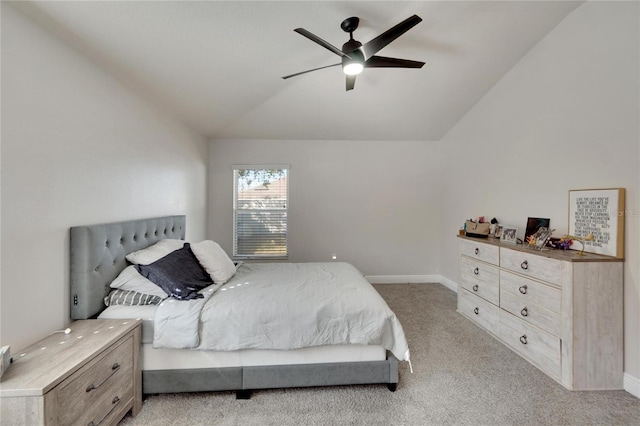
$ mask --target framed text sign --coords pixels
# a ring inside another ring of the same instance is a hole
[[[584,251],[622,258],[624,257],[624,234],[625,188],[619,188],[606,189],[569,190],[569,235],[587,239],[584,243]],[[587,238],[591,233],[594,239]]]

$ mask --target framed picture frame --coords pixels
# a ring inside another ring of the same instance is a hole
[[[611,256],[618,258],[624,258],[625,188],[609,188],[601,189],[569,190],[569,236],[573,239],[584,239],[584,251]]]
[[[551,237],[553,230],[551,230],[546,227],[542,226],[537,230],[535,234],[532,234],[531,238],[527,240],[528,246],[536,250],[541,250],[544,248]]]
[[[500,239],[502,235],[503,226],[498,224],[495,228],[494,235],[495,238]]]
[[[527,242],[530,236],[535,235],[539,229],[543,227],[549,229],[550,229],[550,218],[538,218],[528,217],[527,222],[526,229],[524,237],[524,241]]]
[[[503,226],[502,231],[501,238],[501,242],[512,244],[516,244],[517,242],[517,228],[508,226]]]

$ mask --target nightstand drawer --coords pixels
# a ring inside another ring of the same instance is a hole
[[[461,286],[470,292],[479,296],[495,305],[499,305],[499,269],[491,265],[461,256],[460,263]]]
[[[485,243],[467,240],[465,239],[459,239],[459,249],[460,253],[466,256],[480,260],[497,266],[499,263],[499,247]]]
[[[500,311],[499,336],[501,340],[515,351],[522,355],[548,374],[557,379],[561,377],[561,354],[560,339],[534,326],[528,324],[505,311]]]
[[[458,310],[467,317],[488,331],[495,335],[498,335],[499,313],[500,309],[496,306],[473,294],[461,288],[459,295],[458,306]]]
[[[501,248],[500,251],[500,266],[504,268],[515,272],[521,274],[557,285],[561,285],[562,269],[562,262],[556,259],[547,258],[536,254]]]
[[[97,425],[130,404],[133,394],[133,337],[130,337],[76,372],[59,390],[59,423],[64,425],[77,424],[87,425],[92,423]]]

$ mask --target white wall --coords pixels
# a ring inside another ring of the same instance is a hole
[[[175,214],[187,214],[187,238],[202,239],[206,232],[206,201],[207,143],[203,138],[192,134],[174,120],[154,109],[140,97],[85,58],[43,30],[6,3],[2,5],[2,177],[2,205],[1,344],[11,344],[16,350],[54,330],[64,328],[69,321],[69,226]]]
[[[574,11],[507,74],[441,141],[444,160],[449,172],[443,182],[442,207],[442,274],[449,279],[458,280],[456,233],[465,218],[481,215],[494,216],[504,223],[518,226],[522,236],[527,217],[549,217],[558,237],[568,230],[568,190],[577,189],[626,187],[626,221],[624,282],[625,372],[640,379],[640,256],[639,239],[640,140],[639,3],[588,2]]]
[[[440,231],[439,216],[440,156],[437,142],[310,141],[219,140],[210,142],[209,199],[210,205],[209,236],[220,243],[228,253],[232,253],[233,224],[232,211],[233,187],[232,164],[290,164],[289,248],[291,261],[329,261],[331,253],[337,253],[339,260],[353,263],[364,275],[411,275],[434,274],[438,273],[440,252],[438,245]]]

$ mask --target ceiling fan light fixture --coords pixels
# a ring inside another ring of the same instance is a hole
[[[364,67],[362,63],[355,61],[353,61],[349,63],[345,63],[343,66],[343,72],[347,75],[357,75],[361,73],[363,71]]]
[[[349,56],[343,58],[343,62],[342,62],[344,74],[352,76],[360,74],[364,68],[364,57],[362,53],[358,50],[353,51],[348,53]]]

